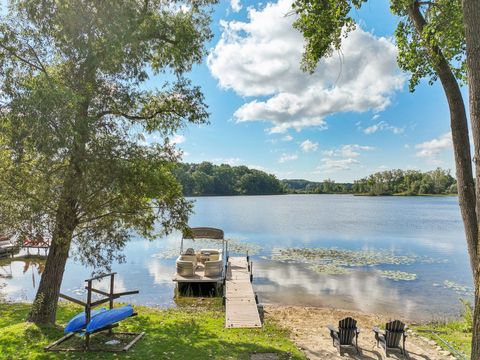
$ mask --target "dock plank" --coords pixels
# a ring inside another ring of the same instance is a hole
[[[225,319],[227,328],[256,328],[262,326],[258,310],[252,285],[250,281],[250,273],[246,257],[230,257],[228,261],[227,268],[225,286],[225,293],[226,303],[225,308],[226,314]]]

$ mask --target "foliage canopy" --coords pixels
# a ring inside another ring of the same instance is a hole
[[[16,0],[9,2],[7,13],[0,19],[0,186],[0,232],[21,235],[36,233],[49,237],[71,233],[76,244],[77,254],[84,262],[97,266],[106,266],[128,238],[131,228],[150,238],[185,226],[190,209],[172,172],[179,155],[168,138],[188,123],[204,123],[208,116],[202,93],[182,75],[205,56],[204,43],[211,38],[208,5],[216,1],[117,0],[113,1],[55,0]],[[163,87],[151,90],[143,85],[153,74],[165,79]],[[143,141],[150,133],[163,140],[157,143]]]
[[[431,0],[424,11],[426,23],[421,35],[416,32],[414,25],[408,15],[408,9],[412,4],[413,0],[390,0],[392,13],[400,18],[395,32],[395,36],[398,49],[398,63],[401,69],[410,73],[410,90],[413,91],[422,78],[428,78],[431,84],[438,79],[435,69],[435,62],[440,61],[437,55],[430,50],[432,46],[438,47],[449,64],[457,79],[464,81],[466,77],[466,67],[465,40],[461,4],[461,0]],[[339,51],[343,37],[356,28],[355,20],[352,14],[353,9],[359,9],[368,0],[296,0],[293,4],[293,9],[298,17],[294,24],[295,28],[302,32],[306,41],[305,50],[302,61],[302,66],[305,71],[313,72],[321,58],[332,56],[335,51]]]

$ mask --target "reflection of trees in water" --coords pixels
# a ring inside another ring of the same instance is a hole
[[[36,288],[35,269],[39,276],[44,272],[46,256],[38,255],[24,255],[26,256],[15,257],[3,260],[0,264],[0,278],[9,279],[13,279],[12,262],[23,262],[23,269],[22,271],[24,275],[31,269],[32,278],[32,282],[33,288]],[[1,292],[2,288],[6,287],[6,284],[2,285],[0,282],[0,299],[3,297]]]
[[[7,279],[11,279],[12,277],[11,262],[5,265],[3,264],[0,264],[0,278]],[[4,287],[7,285],[5,284],[3,287]]]
[[[24,274],[28,271],[30,267],[35,268],[36,268],[39,275],[43,273],[45,266],[45,259],[44,257],[40,258],[34,257],[28,257],[23,260],[24,264],[23,272]]]
[[[6,286],[8,284],[4,283],[0,283],[0,303],[5,302],[6,300],[6,295],[3,290]]]

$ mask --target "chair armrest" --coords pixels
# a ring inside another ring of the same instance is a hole
[[[356,330],[357,335],[362,331],[360,330],[362,329],[358,328]]]
[[[328,325],[327,327],[330,331],[331,332],[338,333],[338,330],[332,325]]]
[[[375,327],[372,329],[375,333],[379,334],[384,335],[384,332],[379,329],[378,327]]]

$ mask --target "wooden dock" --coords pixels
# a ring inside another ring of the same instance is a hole
[[[225,302],[226,322],[225,324],[226,328],[258,328],[262,326],[251,281],[251,275],[247,259],[246,257],[229,257],[227,265],[227,269],[225,283]]]

